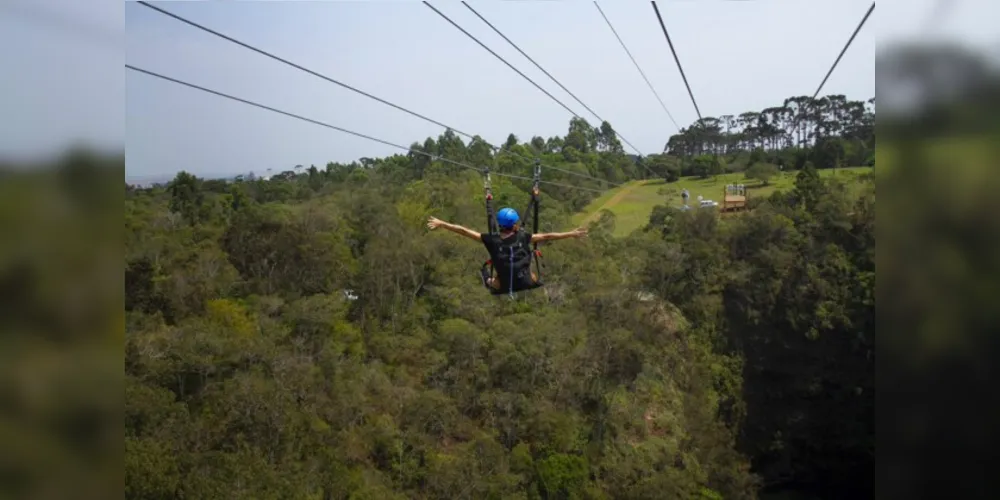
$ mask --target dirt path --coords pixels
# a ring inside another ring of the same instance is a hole
[[[585,226],[598,218],[601,211],[614,206],[626,195],[636,188],[642,185],[644,183],[632,183],[625,187],[604,203],[581,223],[581,226]]]

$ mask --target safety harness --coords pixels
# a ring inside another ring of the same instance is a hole
[[[541,252],[538,248],[538,242],[535,241],[532,251],[534,257],[537,279],[533,286],[515,290],[513,276],[513,252],[511,252],[511,273],[508,290],[497,289],[490,286],[488,281],[490,277],[497,279],[492,259],[486,261],[481,268],[481,274],[484,286],[494,295],[509,294],[512,298],[515,292],[542,286],[542,275]],[[541,169],[540,161],[536,159],[534,169],[533,184],[528,207],[524,212],[524,220],[532,220],[531,232],[535,234],[539,230],[540,191],[539,187],[540,183]],[[488,230],[491,235],[499,235],[499,229],[493,207],[493,198],[491,186],[490,171],[488,167],[485,172],[484,188]]]

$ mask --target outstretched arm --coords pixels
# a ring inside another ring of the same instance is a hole
[[[446,222],[438,219],[434,217],[430,217],[428,220],[427,226],[431,231],[439,227],[440,227],[460,235],[467,237],[476,241],[481,241],[481,233],[459,225]]]
[[[537,242],[558,240],[562,239],[586,237],[588,230],[582,227],[569,232],[557,233],[541,233],[532,235],[532,243]]]

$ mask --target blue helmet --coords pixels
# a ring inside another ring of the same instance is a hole
[[[519,215],[513,208],[505,207],[498,211],[496,218],[498,225],[502,228],[509,229],[519,222]]]

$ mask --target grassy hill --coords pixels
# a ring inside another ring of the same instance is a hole
[[[796,172],[787,172],[773,178],[767,186],[760,185],[757,181],[747,180],[743,173],[734,173],[703,179],[694,176],[682,178],[675,183],[667,183],[663,180],[632,181],[606,193],[592,202],[580,213],[573,218],[573,222],[578,225],[585,224],[595,219],[602,210],[607,209],[616,215],[615,236],[624,236],[645,225],[654,206],[668,204],[680,206],[682,202],[680,194],[683,189],[688,189],[693,203],[697,203],[697,196],[702,196],[707,200],[721,201],[727,184],[745,183],[750,198],[768,196],[776,190],[789,190],[793,188]],[[871,167],[853,167],[834,170],[829,169],[819,170],[820,175],[824,177],[835,176],[847,180],[871,171]]]

